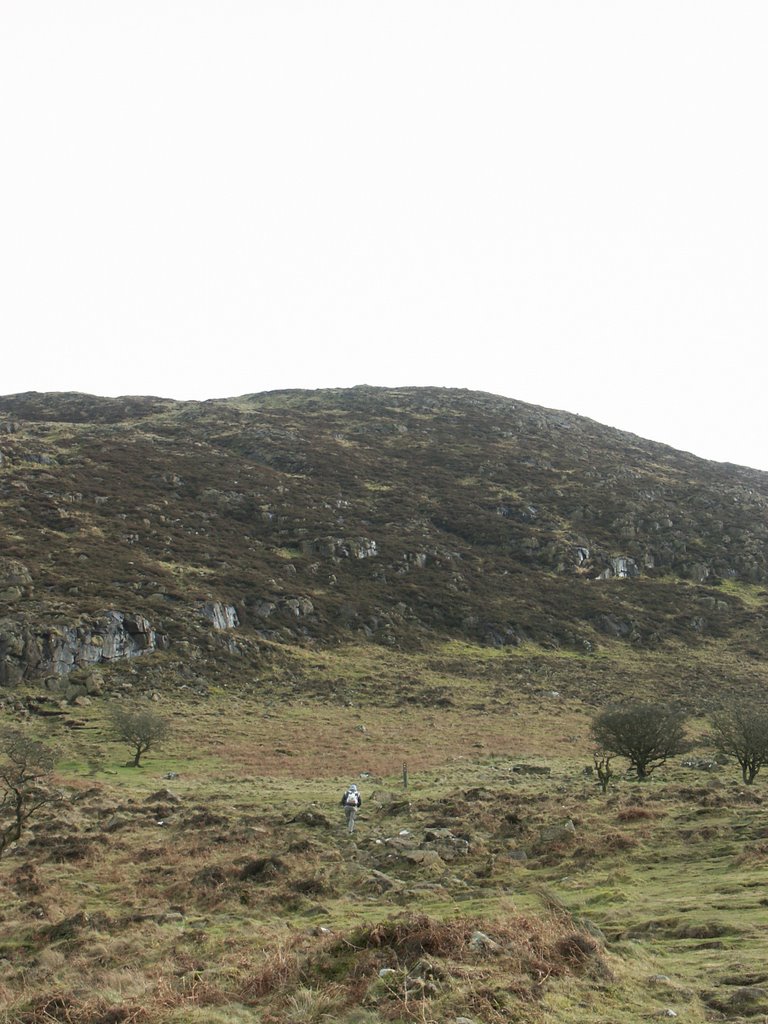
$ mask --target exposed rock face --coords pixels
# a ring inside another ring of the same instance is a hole
[[[24,625],[10,619],[2,619],[0,623],[0,685],[12,685],[20,681],[29,669],[36,669],[40,666],[42,655],[39,639]]]
[[[640,575],[640,571],[634,559],[624,556],[619,556],[611,558],[608,566],[598,577],[598,579],[623,578],[631,578]]]
[[[312,601],[308,598],[303,597],[301,598],[290,598],[285,600],[284,605],[294,616],[298,617],[313,614],[314,608]]]
[[[376,541],[366,537],[358,537],[346,539],[337,537],[324,537],[302,542],[301,549],[304,554],[334,559],[348,558],[363,559],[378,556],[378,546]]]
[[[129,615],[116,611],[108,611],[101,617],[86,624],[66,628],[51,627],[33,631],[23,624],[8,619],[0,620],[0,685],[12,684],[27,676],[42,673],[67,674],[75,669],[137,656],[168,646],[167,637],[155,630],[148,620],[140,615]]]
[[[52,632],[45,638],[43,646],[43,665],[59,674],[67,673],[77,666],[107,662],[126,657],[134,657],[167,645],[167,640],[155,631],[147,619],[139,615],[131,617],[119,612],[110,612],[91,625],[63,630],[57,634]]]
[[[249,605],[249,610],[256,619],[266,619],[276,613],[287,612],[292,618],[302,618],[313,614],[315,610],[314,604],[310,598],[305,596],[292,596],[283,598],[276,601],[271,601],[259,598]]]
[[[27,567],[17,560],[6,558],[0,558],[0,604],[6,604],[13,605],[17,603],[23,598],[29,596],[32,591],[32,577]]]
[[[207,602],[202,605],[201,610],[204,618],[210,622],[217,629],[223,630],[234,628],[239,625],[239,619],[235,607],[218,602]]]

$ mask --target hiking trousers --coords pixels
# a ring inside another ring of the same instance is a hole
[[[358,807],[354,806],[345,805],[344,810],[348,832],[351,833],[355,831],[355,824]]]

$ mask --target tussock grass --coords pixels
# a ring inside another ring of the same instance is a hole
[[[191,705],[164,692],[158,706],[174,719],[174,740],[137,771],[118,767],[126,752],[106,737],[106,707],[98,701],[82,711],[90,737],[104,749],[103,769],[91,775],[78,735],[60,735],[63,757],[56,780],[67,796],[66,808],[48,811],[0,865],[0,1021],[26,1024],[138,1021],[147,1024],[270,1023],[330,1019],[344,1024],[444,1020],[463,1015],[487,1024],[593,1022],[631,1024],[668,1004],[698,1024],[707,1012],[700,998],[727,976],[757,974],[766,955],[764,887],[768,881],[768,808],[762,775],[747,789],[729,766],[711,775],[670,763],[644,785],[619,778],[605,797],[582,771],[590,764],[589,700],[574,696],[568,658],[470,651],[449,644],[424,655],[306,652],[291,658],[295,680],[264,693],[215,693]],[[344,833],[340,790],[355,779],[365,800],[354,838]],[[609,683],[618,690],[636,684],[641,665],[630,656],[626,678]],[[403,703],[367,695],[398,685]],[[495,945],[473,949],[473,932],[484,932]],[[519,766],[550,768],[548,777],[517,773]],[[167,786],[179,801],[146,799]],[[668,989],[649,984],[653,975],[670,976]],[[541,838],[567,821],[574,832]],[[409,763],[409,789],[402,785],[402,761]],[[415,848],[432,862],[408,859]]]

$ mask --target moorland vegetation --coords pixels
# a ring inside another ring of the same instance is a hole
[[[32,394],[0,398],[0,685],[7,840],[0,863],[0,1019],[12,1024],[219,1024],[435,1022],[630,1022],[673,1014],[693,1023],[768,1017],[764,889],[768,876],[768,828],[763,791],[768,519],[768,477],[754,470],[706,462],[577,417],[473,392],[360,388],[329,392],[280,392],[205,403]],[[638,750],[617,727],[616,714],[643,709],[642,728],[664,741]],[[355,835],[345,833],[338,797],[351,780],[365,793]],[[23,753],[27,815],[15,831],[11,779]]]

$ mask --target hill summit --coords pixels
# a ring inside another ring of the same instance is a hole
[[[286,652],[355,642],[408,651],[451,640],[474,645],[560,652],[586,659],[619,645],[652,650],[720,644],[760,660],[766,653],[764,586],[768,572],[768,473],[709,462],[581,417],[483,393],[432,388],[378,388],[363,386],[345,390],[279,391],[204,402],[180,402],[151,397],[99,398],[81,394],[22,394],[0,398],[0,684],[68,675],[83,668],[114,666],[145,655],[173,657],[177,678],[216,672],[241,677]]]

